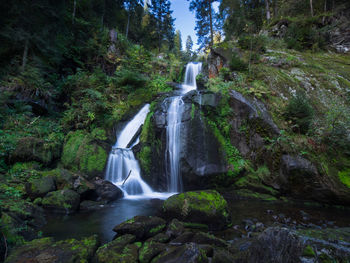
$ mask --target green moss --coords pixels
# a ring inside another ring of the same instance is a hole
[[[208,231],[208,225],[204,224],[196,223],[188,222],[184,222],[183,225],[186,228],[194,229],[198,229],[204,231]]]
[[[304,248],[302,256],[309,257],[316,257],[316,255],[313,249],[310,245],[308,245]]]
[[[240,190],[236,190],[235,193],[240,196],[247,198],[260,199],[260,200],[269,201],[276,201],[277,199],[276,197],[272,196],[272,195],[255,192],[247,189],[242,189]]]
[[[151,167],[151,159],[152,151],[150,146],[144,146],[138,154],[139,155],[137,155],[140,162],[140,164],[144,171],[148,174],[150,173]]]
[[[153,228],[149,231],[151,234],[154,234],[162,231],[165,227],[165,226],[166,225],[162,224],[158,226]]]
[[[81,171],[88,174],[101,173],[104,169],[108,156],[106,151],[100,146],[92,141],[97,138],[101,139],[105,138],[105,134],[100,130],[96,130],[90,135],[83,131],[70,132],[66,138],[66,142],[64,146],[61,160],[64,166],[69,169],[73,171]]]
[[[338,172],[338,176],[341,182],[349,188],[350,188],[350,169],[349,169],[342,171]]]
[[[193,120],[194,119],[196,107],[195,107],[194,103],[192,103],[191,114],[191,119]]]

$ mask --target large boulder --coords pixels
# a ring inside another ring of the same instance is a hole
[[[139,240],[144,240],[148,238],[152,237],[158,234],[164,230],[166,226],[166,223],[164,219],[158,217],[152,216],[135,216],[135,217],[118,225],[114,227],[113,231],[115,231],[118,235],[131,234],[135,236]]]
[[[42,200],[42,206],[46,209],[56,213],[60,213],[69,214],[74,212],[79,209],[80,199],[80,195],[74,191],[67,189],[63,189],[65,190],[60,190],[48,193]]]
[[[26,193],[31,199],[34,199],[38,197],[43,197],[48,193],[56,190],[56,185],[55,181],[53,177],[41,177],[43,178],[33,179],[31,180],[25,185]]]
[[[108,181],[98,178],[93,182],[95,189],[94,193],[97,197],[96,201],[106,201],[108,202],[116,200],[123,197],[123,193],[120,188],[119,188],[112,183]]]
[[[74,132],[70,132],[66,137],[61,160],[64,167],[75,172],[79,171],[93,178],[95,176],[102,176],[107,160],[110,146],[103,141],[107,139],[106,134],[99,135],[99,137],[95,139],[94,134],[89,134],[84,131],[79,130]]]
[[[48,238],[36,239],[30,242],[24,243],[26,244],[22,246],[13,250],[5,262],[8,263],[13,263],[36,262],[40,263],[49,262],[63,262],[67,263],[82,262],[91,262],[99,243],[96,235],[91,237],[85,238],[81,240],[72,239],[55,242],[52,238]]]
[[[128,234],[121,236],[114,240],[104,245],[97,250],[95,258],[95,261],[101,263],[109,263],[130,262],[137,262],[138,258],[138,247],[133,244],[136,240],[135,236]]]
[[[200,248],[198,244],[192,243],[187,243],[187,244],[180,246],[170,246],[162,253],[155,258],[152,262],[157,263],[167,262],[168,263],[175,263],[179,262],[186,263],[207,263],[208,259],[205,253],[205,251]]]
[[[230,221],[230,217],[226,200],[215,190],[207,190],[205,191],[200,191],[188,192],[179,194],[172,196],[165,201],[163,206],[163,210],[166,216],[189,222],[202,223],[208,225],[210,229],[223,229],[229,225]]]
[[[52,163],[60,157],[62,145],[58,143],[49,143],[43,139],[38,138],[34,137],[24,137],[20,138],[15,149],[10,156],[10,163],[23,162],[36,161],[42,163],[46,165],[50,165]]]

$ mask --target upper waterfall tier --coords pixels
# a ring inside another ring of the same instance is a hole
[[[183,93],[187,93],[189,91],[198,89],[197,88],[196,79],[197,75],[201,72],[202,64],[201,62],[196,63],[191,62],[187,64],[186,69],[184,82],[182,86],[183,92]]]
[[[131,141],[135,136],[141,126],[144,122],[150,110],[150,105],[146,104],[134,117],[124,128],[120,133],[114,146],[116,148],[127,148],[127,147],[131,142]]]

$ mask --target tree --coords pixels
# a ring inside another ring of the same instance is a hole
[[[195,28],[197,32],[198,39],[198,43],[200,46],[202,48],[208,45],[210,48],[213,46],[214,40],[214,35],[213,14],[212,3],[216,1],[217,0],[187,0],[190,1],[190,11],[195,11],[196,17],[196,26]]]
[[[269,0],[265,0],[266,12],[266,18],[268,22],[271,18],[271,16],[270,9]]]
[[[174,39],[174,45],[175,53],[180,54],[180,53],[182,49],[182,43],[181,34],[180,30],[176,30],[175,36]]]
[[[191,56],[192,54],[193,42],[191,37],[190,34],[187,38],[186,43],[186,51],[187,55]]]
[[[171,4],[169,0],[152,0],[151,2],[150,11],[154,18],[156,22],[156,25],[158,37],[158,50],[160,51],[162,44],[163,41],[167,41],[169,45],[169,49],[172,42],[173,42],[174,34],[174,20],[171,15],[173,11],[170,8]]]

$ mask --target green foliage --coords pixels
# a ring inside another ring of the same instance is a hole
[[[285,41],[287,45],[287,48],[298,50],[311,49],[314,51],[325,48],[326,41],[320,30],[318,30],[316,25],[309,21],[303,18],[302,20],[293,22],[289,25],[285,37]]]
[[[349,188],[350,188],[350,169],[346,169],[348,170],[340,171],[338,174],[338,176],[341,182]]]
[[[308,132],[310,126],[313,118],[314,116],[314,111],[310,103],[305,94],[301,92],[297,92],[296,95],[291,98],[285,110],[285,118],[293,123],[293,129],[300,132],[304,134]]]
[[[126,91],[130,91],[144,87],[147,81],[146,77],[144,75],[140,74],[137,72],[126,69],[122,69],[124,70],[118,71],[115,73],[116,77],[116,84]]]
[[[230,69],[234,71],[246,71],[248,69],[248,65],[242,60],[238,57],[238,55],[234,53],[232,56],[231,60],[229,64]]]
[[[240,47],[245,50],[256,51],[254,52],[262,53],[266,52],[266,44],[267,40],[266,37],[258,35],[244,35],[239,38],[238,43],[239,47]]]

